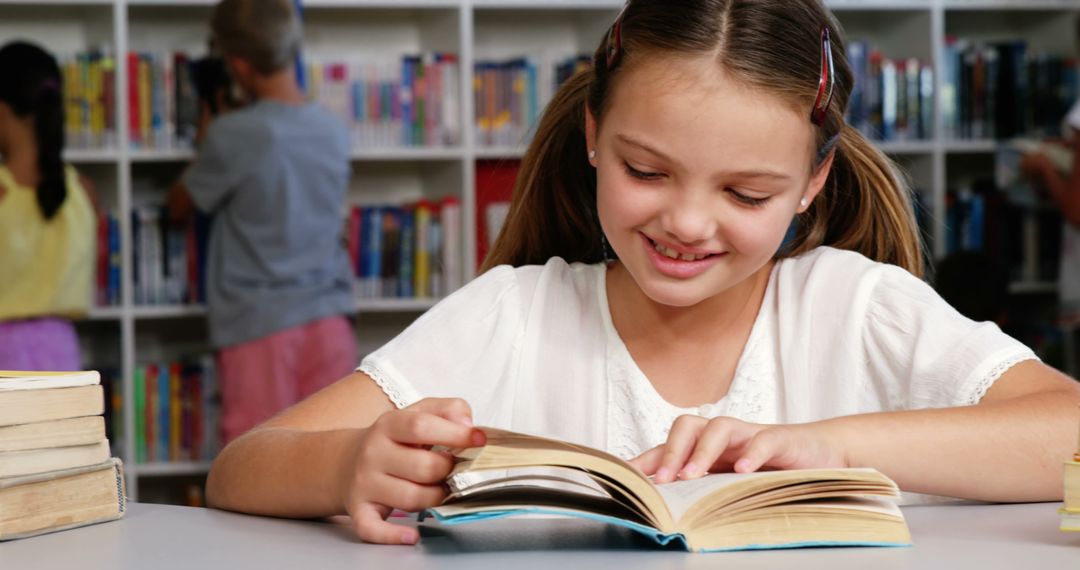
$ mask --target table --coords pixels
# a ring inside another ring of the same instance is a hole
[[[1057,504],[914,506],[903,508],[915,542],[911,548],[827,548],[699,554],[658,550],[629,531],[583,520],[506,519],[445,528],[430,520],[421,524],[422,540],[420,546],[384,546],[358,543],[346,526],[336,522],[287,520],[249,516],[206,509],[135,503],[123,520],[0,544],[0,567],[4,570],[111,570],[132,568],[161,570],[254,569],[285,568],[315,569],[438,569],[503,570],[600,568],[637,569],[752,568],[816,569],[869,568],[876,570],[949,568],[988,570],[1000,568],[1080,569],[1080,533],[1063,533],[1058,530]],[[418,524],[411,519],[398,519],[404,524]]]

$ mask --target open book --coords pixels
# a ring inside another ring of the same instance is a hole
[[[599,450],[555,440],[484,427],[488,438],[486,446],[455,451],[456,465],[450,475],[451,493],[441,506],[428,510],[444,525],[523,514],[560,514],[594,519],[627,527],[664,544],[677,542],[691,551],[711,551],[845,545],[882,546],[907,546],[911,540],[903,515],[894,502],[900,493],[895,483],[874,469],[820,469],[714,474],[697,479],[656,485],[629,463]]]

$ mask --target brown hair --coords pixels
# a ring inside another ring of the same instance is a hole
[[[586,104],[600,123],[608,103],[612,80],[637,60],[651,56],[708,55],[740,81],[773,94],[806,113],[808,122],[821,79],[821,32],[829,28],[836,76],[831,106],[815,137],[818,150],[835,141],[834,163],[824,189],[797,221],[795,238],[777,255],[794,256],[823,245],[857,251],[874,260],[898,265],[919,276],[923,274],[923,254],[909,189],[893,162],[843,120],[852,86],[852,74],[847,61],[840,27],[818,0],[631,0],[621,16],[621,54],[609,70],[606,57],[607,33],[596,51],[594,67],[569,78],[546,107],[521,166],[506,222],[481,269],[486,270],[497,265],[541,264],[556,255],[570,262],[596,263],[604,259],[605,252],[596,209],[596,173],[588,161],[584,129]]]
[[[223,0],[215,7],[211,20],[212,35],[215,43],[224,54],[235,56],[249,62],[257,73],[268,75],[286,68],[293,63],[299,52],[302,38],[301,23],[292,0]]]

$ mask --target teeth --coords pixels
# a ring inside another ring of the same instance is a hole
[[[663,255],[672,259],[687,261],[696,261],[708,257],[708,254],[680,254],[676,251],[654,242],[654,247],[656,251]]]

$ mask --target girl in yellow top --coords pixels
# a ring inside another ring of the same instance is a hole
[[[60,70],[54,58],[39,47],[23,42],[12,42],[0,49],[0,140],[0,254],[0,369],[33,370],[72,370],[81,368],[78,344],[74,328],[66,318],[83,314],[88,310],[91,291],[96,212],[87,190],[73,169],[62,164],[64,122]]]

